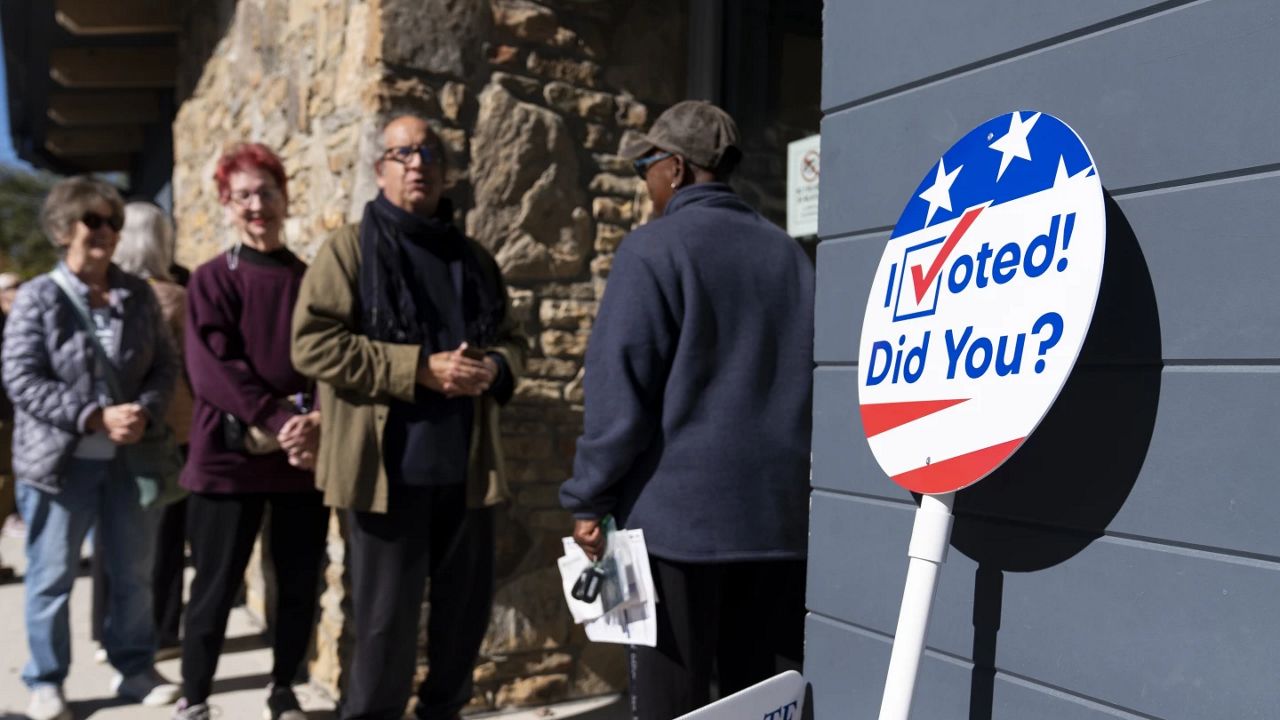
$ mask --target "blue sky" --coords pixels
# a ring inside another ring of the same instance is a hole
[[[3,44],[3,35],[0,33],[0,164],[7,165],[19,165],[25,167],[30,167],[25,163],[19,161],[12,144],[12,138],[10,133],[8,100],[7,77],[5,65],[5,56]]]

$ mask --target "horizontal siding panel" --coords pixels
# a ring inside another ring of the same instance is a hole
[[[1275,207],[1280,195],[1280,172],[1265,176],[1221,182],[1179,190],[1163,190],[1117,200],[1143,247],[1159,308],[1163,354],[1169,360],[1280,360],[1280,303],[1272,300],[1276,264],[1280,264],[1280,233],[1275,224]]]
[[[1280,447],[1280,424],[1275,421],[1276,398],[1280,398],[1280,372],[1264,370],[1216,371],[1209,369],[1180,369],[1161,373],[1157,408],[1133,409],[1151,402],[1152,379],[1137,370],[1080,370],[1072,378],[1056,406],[1027,444],[996,474],[958,495],[957,510],[1036,523],[1155,539],[1280,559],[1280,528],[1272,509],[1280,505],[1280,484],[1276,480],[1274,448]],[[821,368],[815,373],[813,487],[903,502],[910,496],[886,477],[871,454],[858,416],[856,368]]]
[[[1275,598],[1280,597],[1280,565],[1256,562],[1229,562],[1218,556],[1103,538],[1058,565],[1034,572],[1003,572],[1003,584],[977,583],[977,562],[953,550],[942,570],[928,637],[928,647],[963,659],[973,656],[975,616],[991,616],[1000,627],[995,637],[996,668],[1005,673],[1150,716],[1165,718],[1272,718],[1280,702],[1280,685],[1261,679],[1275,668],[1275,648],[1280,646],[1280,623],[1275,622]],[[818,541],[811,549],[808,606],[815,612],[886,634],[893,633],[905,574],[912,507],[819,493],[814,495],[811,528]]]
[[[891,648],[885,639],[862,632],[836,621],[810,614],[806,622],[805,662],[803,674],[813,688],[813,717],[817,720],[831,719],[870,720],[877,717]],[[956,665],[934,662],[927,657],[921,664],[912,715],[914,719],[935,718],[957,719],[967,717],[968,692],[968,673]]]
[[[1095,157],[1104,185],[1115,190],[1280,163],[1280,140],[1273,120],[1280,112],[1280,83],[1266,82],[1266,68],[1280,67],[1280,6],[1272,0],[1220,0],[1193,4],[1122,28],[1084,38],[826,117],[823,122],[823,184],[837,191],[823,193],[820,200],[820,235],[831,236],[891,226],[920,180],[945,150],[971,128],[995,115],[1030,107],[1057,115],[1079,132]],[[948,30],[963,39],[972,27],[987,24],[1002,27],[1003,22],[976,14]],[[841,34],[838,28],[828,25],[828,45]]]
[[[1139,720],[1137,716],[1001,674],[972,692],[972,664],[928,652],[921,663],[912,710],[912,720],[955,720],[968,717],[987,719],[987,714],[969,715],[970,708],[990,708],[990,720]],[[872,719],[877,716],[891,648],[890,639],[828,618],[810,614],[807,621],[805,677],[814,687],[814,718]]]
[[[1104,273],[1104,290],[1113,290],[1109,305],[1101,297],[1097,313],[1128,313],[1136,300],[1127,293],[1145,291],[1139,287],[1128,288],[1127,275],[1145,283],[1144,273],[1148,274],[1158,311],[1161,356],[1167,360],[1280,360],[1280,302],[1268,301],[1280,257],[1280,236],[1273,219],[1276,198],[1280,198],[1280,172],[1139,194],[1116,200],[1141,248],[1142,258],[1124,265],[1109,265]],[[888,234],[880,233],[863,237],[825,241],[818,246],[815,358],[820,362],[854,362],[868,291]]]
[[[823,109],[847,103],[964,66],[1101,24],[1137,11],[1170,4],[1153,0],[1116,0],[1104,3],[1030,3],[1013,0],[972,0],[962,3],[940,3],[933,0],[901,0],[890,3],[844,0],[825,3],[824,25],[828,28],[828,37],[837,36],[843,41],[824,43]]]
[[[856,362],[858,358],[858,345],[866,304],[877,267],[890,233],[886,232],[862,238],[823,241],[817,246],[815,306],[815,360],[820,363],[839,362]]]
[[[858,369],[854,367],[819,367],[814,373],[811,483],[814,488],[901,500],[909,499],[908,493],[891,482],[877,463],[867,443],[860,418],[858,399]]]

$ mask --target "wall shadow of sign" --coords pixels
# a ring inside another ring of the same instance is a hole
[[[1160,395],[1162,363],[1159,316],[1152,280],[1137,237],[1115,200],[1104,190],[1107,232],[1103,274],[1094,317],[1077,362],[1052,408],[1024,446],[1002,467],[980,483],[957,494],[952,546],[979,564],[975,580],[973,668],[969,720],[989,720],[992,715],[997,637],[1000,624],[1004,573],[1041,571],[1068,560],[1101,536],[1125,502],[1142,468],[1151,439]]]

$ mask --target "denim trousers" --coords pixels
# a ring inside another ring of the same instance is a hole
[[[101,641],[111,664],[126,677],[149,668],[153,663],[155,636],[152,606],[151,577],[158,510],[141,508],[137,487],[119,459],[110,461],[72,459],[67,467],[61,492],[54,494],[22,482],[16,488],[18,510],[27,526],[26,624],[30,657],[21,674],[27,687],[63,684],[70,664],[69,598],[79,567],[81,545],[90,528],[96,526],[97,552],[102,553],[111,591]]]

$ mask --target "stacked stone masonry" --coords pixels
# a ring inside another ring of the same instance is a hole
[[[564,607],[555,562],[572,520],[558,506],[557,485],[571,474],[573,449],[582,421],[582,361],[613,255],[627,231],[652,213],[642,185],[615,151],[629,133],[643,131],[658,112],[683,97],[685,10],[679,1],[617,2],[486,0],[219,0],[188,4],[185,39],[195,47],[213,26],[226,27],[205,52],[186,53],[180,76],[191,80],[174,125],[174,200],[181,262],[193,267],[221,251],[227,232],[211,178],[214,162],[226,144],[243,140],[262,141],[282,155],[289,177],[288,243],[303,259],[312,257],[329,232],[359,218],[364,203],[377,192],[372,164],[380,148],[377,128],[395,114],[410,112],[427,117],[449,150],[448,184],[460,224],[495,255],[503,270],[515,314],[531,344],[531,360],[502,421],[514,501],[498,511],[498,585],[491,625],[475,675],[477,708],[523,706],[617,691],[626,684],[622,648],[589,644]],[[343,518],[334,515],[312,670],[315,682],[338,695],[350,657],[349,588],[344,559]],[[251,571],[251,585],[269,582]]]

